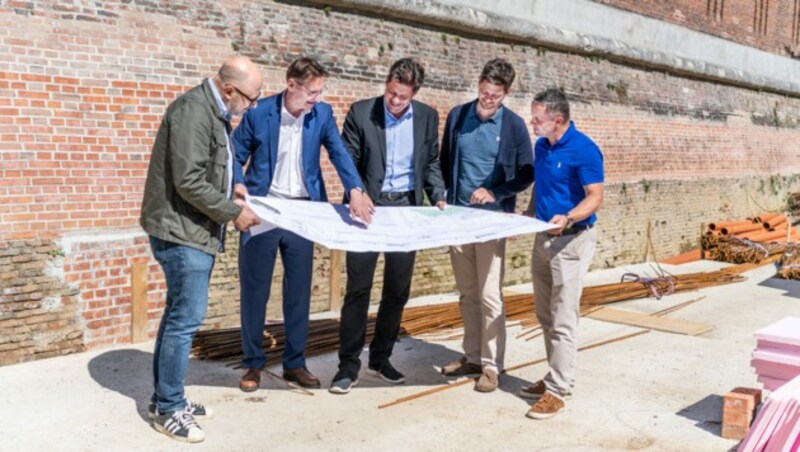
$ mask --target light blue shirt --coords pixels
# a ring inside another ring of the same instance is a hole
[[[231,147],[230,137],[226,129],[225,137],[226,135],[226,142],[228,154],[227,165],[227,169],[228,183],[226,191],[226,196],[231,199],[231,193],[233,178],[233,155]],[[208,84],[223,117],[227,119],[230,123],[231,116],[220,95],[215,85],[211,79],[207,79]]]
[[[382,188],[382,192],[406,192],[414,189],[414,167],[413,150],[414,146],[413,133],[413,105],[409,104],[408,110],[398,119],[388,111],[384,101],[384,106],[386,130],[386,172]]]

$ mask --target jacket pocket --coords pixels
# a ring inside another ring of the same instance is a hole
[[[206,167],[206,179],[210,184],[224,193],[228,190],[226,185],[228,176],[227,174],[228,154],[227,144],[225,141],[221,142],[212,143],[211,157]]]

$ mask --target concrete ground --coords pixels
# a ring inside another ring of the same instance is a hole
[[[471,383],[381,410],[378,405],[446,383],[435,367],[459,356],[460,341],[404,338],[396,346],[393,364],[407,375],[407,384],[392,386],[362,373],[360,385],[346,396],[328,394],[327,389],[315,390],[312,397],[287,388],[282,382],[265,375],[260,391],[248,394],[238,391],[239,372],[221,363],[192,360],[187,381],[187,395],[216,409],[215,418],[200,422],[207,435],[205,443],[189,445],[180,444],[154,431],[147,420],[146,405],[151,389],[151,343],[117,347],[0,368],[0,450],[247,450],[410,450],[414,451],[513,450],[729,450],[737,443],[720,437],[721,395],[737,386],[759,387],[749,363],[754,344],[753,331],[787,316],[800,314],[800,283],[771,278],[776,269],[770,265],[747,273],[745,282],[665,297],[618,303],[613,307],[649,313],[701,296],[706,298],[674,313],[669,317],[714,324],[715,330],[698,337],[655,332],[579,353],[576,392],[565,411],[549,421],[536,421],[524,417],[530,403],[514,395],[522,385],[543,377],[545,363],[526,367],[502,376],[500,390],[489,394],[474,392]],[[507,367],[545,356],[541,338],[528,341],[516,337],[522,328],[509,327]],[[641,330],[584,318],[581,323],[580,342],[585,344]],[[628,271],[653,274],[650,264],[590,272],[589,285],[617,282],[621,274]],[[337,361],[335,353],[309,359],[309,367],[327,386],[335,372]],[[681,266],[663,266],[673,273],[718,269],[726,264],[700,262]],[[421,303],[453,298],[453,294],[413,301]]]

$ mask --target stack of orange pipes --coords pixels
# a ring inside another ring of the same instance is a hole
[[[742,220],[735,220],[710,223],[708,227],[707,235],[721,236],[733,236],[751,241],[764,243],[769,242],[791,242],[800,241],[800,232],[789,224],[786,216],[776,212],[768,212],[755,217]]]

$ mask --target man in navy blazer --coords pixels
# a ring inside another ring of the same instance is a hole
[[[309,58],[301,58],[292,62],[287,71],[287,88],[283,92],[259,101],[257,107],[247,113],[233,135],[237,162],[235,166],[236,196],[265,196],[286,199],[298,199],[327,202],[327,198],[320,163],[320,147],[324,145],[349,197],[351,214],[367,223],[371,222],[372,202],[364,192],[364,187],[350,155],[342,142],[330,105],[320,101],[327,73],[319,63]],[[266,311],[277,252],[280,251],[284,268],[283,289],[283,308],[286,342],[283,357],[283,378],[304,387],[320,387],[320,382],[306,367],[304,352],[307,341],[313,258],[313,243],[289,231],[276,228],[260,234],[243,233],[240,238],[239,263],[243,360],[244,373],[240,381],[240,389],[247,392],[258,390],[261,370],[266,363],[262,342]],[[247,171],[242,175],[242,166],[247,163]]]
[[[493,59],[486,64],[479,78],[478,99],[456,107],[449,113],[446,123],[440,159],[449,203],[500,212],[513,212],[517,193],[527,188],[533,182],[533,156],[530,136],[524,120],[502,104],[516,76],[511,64],[502,59]],[[497,388],[499,374],[503,369],[506,336],[504,305],[502,295],[503,275],[505,259],[505,239],[450,247],[450,255],[460,299],[459,305],[464,322],[463,357],[443,366],[442,373],[449,376],[480,375],[474,388],[481,392],[491,392]]]

